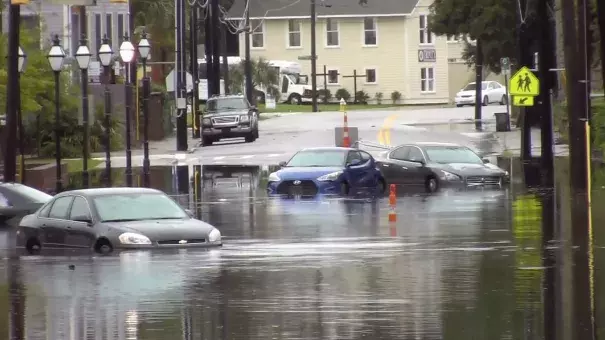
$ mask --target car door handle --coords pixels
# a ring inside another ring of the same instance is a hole
[[[387,164],[381,164],[385,167],[389,167],[391,165]]]
[[[408,168],[404,166],[401,166],[402,169],[407,170],[408,170]]]

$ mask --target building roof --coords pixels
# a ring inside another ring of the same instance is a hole
[[[419,0],[316,0],[317,5],[316,7],[317,17],[379,17],[406,16],[411,14]],[[310,0],[250,0],[250,19],[280,19],[309,18],[310,14]],[[247,0],[236,0],[228,13],[229,19],[242,19]]]

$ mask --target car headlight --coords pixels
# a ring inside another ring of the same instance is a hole
[[[135,233],[125,232],[127,233],[124,233],[119,236],[119,240],[122,244],[139,245],[147,245],[151,244],[151,242],[149,238],[143,235]]]
[[[445,171],[441,171],[442,173],[441,178],[442,180],[451,181],[457,181],[461,180],[461,177],[455,174]]]
[[[208,234],[208,242],[217,242],[221,241],[221,234],[219,230],[215,228]]]
[[[340,171],[335,172],[331,173],[318,177],[317,180],[320,181],[334,181],[338,179],[342,174],[344,172]]]
[[[248,115],[244,115],[240,116],[240,122],[241,122],[245,123],[250,121],[250,120]]]
[[[509,172],[508,171],[504,171],[504,175],[505,177],[509,177]]]
[[[211,119],[209,118],[205,118],[202,120],[202,124],[207,126],[212,125]]]
[[[268,181],[271,182],[277,182],[281,180],[277,174],[278,173],[275,172],[271,173],[268,177]]]

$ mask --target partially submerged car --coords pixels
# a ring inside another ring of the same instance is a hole
[[[35,212],[43,205],[52,199],[52,196],[36,189],[19,183],[0,183],[0,225],[11,219],[15,218],[19,218]]]
[[[259,136],[259,126],[258,122],[259,112],[257,108],[249,103],[245,97],[241,95],[228,95],[226,96],[215,96],[208,99],[201,121],[202,146],[209,146],[216,142],[224,139],[239,138],[244,138],[246,142],[254,142]]]

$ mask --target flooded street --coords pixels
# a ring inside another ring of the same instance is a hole
[[[174,196],[180,204],[222,231],[224,246],[219,249],[122,252],[111,256],[81,254],[11,257],[9,228],[0,233],[4,253],[0,282],[0,301],[10,312],[10,317],[0,321],[0,333],[11,334],[11,339],[142,339],[465,339],[578,339],[576,328],[592,327],[603,320],[600,312],[594,322],[581,316],[593,308],[590,301],[605,301],[603,290],[598,288],[591,294],[571,279],[580,272],[574,268],[571,247],[559,242],[543,242],[542,230],[548,230],[561,240],[569,239],[570,227],[565,211],[571,199],[564,189],[529,191],[525,188],[522,167],[509,160],[498,160],[497,164],[511,172],[514,181],[503,190],[445,191],[430,195],[409,190],[397,193],[397,223],[388,223],[388,199],[353,198],[293,199],[267,197],[264,190],[269,167],[248,167],[192,166],[153,169],[152,184]],[[596,230],[595,263],[605,261],[604,238]],[[605,214],[595,209],[595,226],[605,219]],[[604,201],[605,195],[595,193],[594,206]],[[602,282],[604,274],[597,271],[596,282]]]

